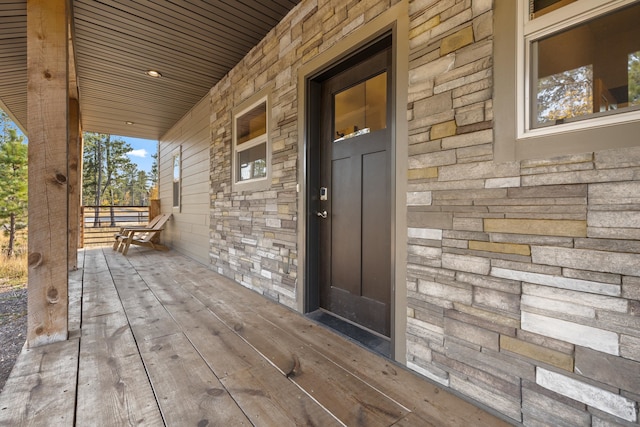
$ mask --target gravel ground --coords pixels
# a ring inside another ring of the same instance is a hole
[[[27,292],[26,288],[9,289],[0,287],[0,392],[4,387],[5,383],[24,344],[26,339],[27,319]]]

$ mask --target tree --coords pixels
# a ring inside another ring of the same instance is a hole
[[[537,96],[537,123],[541,124],[584,115],[591,114],[593,109],[593,74],[591,66],[584,66],[575,69],[562,72],[538,79]]]
[[[7,115],[0,110],[3,130],[0,139],[0,219],[10,221],[3,226],[9,235],[7,251],[7,256],[12,256],[14,252],[14,246],[18,222],[26,220],[28,197],[28,152],[27,147],[24,143],[24,137],[18,136],[17,129],[11,125]]]
[[[633,53],[629,54],[628,65],[628,79],[629,83],[628,90],[628,96],[629,106],[640,105],[640,51]]]
[[[94,226],[99,226],[99,206],[107,205],[112,207],[110,218],[111,225],[115,226],[115,215],[113,206],[124,204],[129,186],[127,176],[137,176],[137,169],[126,154],[132,150],[131,146],[124,140],[110,137],[111,135],[95,133],[85,133],[84,137],[83,200],[95,205]]]

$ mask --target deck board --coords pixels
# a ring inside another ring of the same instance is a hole
[[[0,396],[0,425],[5,426],[38,425],[72,426],[74,421],[75,397],[79,339],[74,339],[30,349],[23,349]]]
[[[23,352],[0,398],[0,425],[75,425],[104,425],[225,425],[286,426],[290,425],[409,426],[506,426],[505,422],[395,363],[371,352],[311,320],[231,281],[200,264],[173,252],[157,252],[134,247],[127,258],[108,248],[84,250],[84,266],[70,276],[70,291],[77,310],[73,322],[79,329],[72,340]]]

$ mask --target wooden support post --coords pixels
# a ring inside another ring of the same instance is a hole
[[[27,73],[28,77],[27,98],[28,103],[29,161],[28,288],[28,323],[27,342],[30,348],[67,339],[68,333],[68,171],[67,147],[68,143],[68,69],[67,30],[69,18],[69,0],[27,0]]]
[[[68,211],[69,228],[68,249],[68,267],[69,271],[75,271],[78,267],[78,261],[77,253],[79,245],[80,209],[82,186],[81,188],[80,147],[80,124],[79,103],[77,99],[69,98],[69,119],[68,164],[69,213]]]

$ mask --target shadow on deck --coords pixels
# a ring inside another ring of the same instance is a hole
[[[247,425],[270,426],[305,425],[392,426],[499,426],[508,424],[394,363],[367,350],[298,314],[232,282],[201,265],[173,252],[161,253],[136,248],[126,257],[107,248],[80,251],[82,269],[70,275],[70,340],[23,351],[0,398],[0,425],[77,425],[226,426]]]

